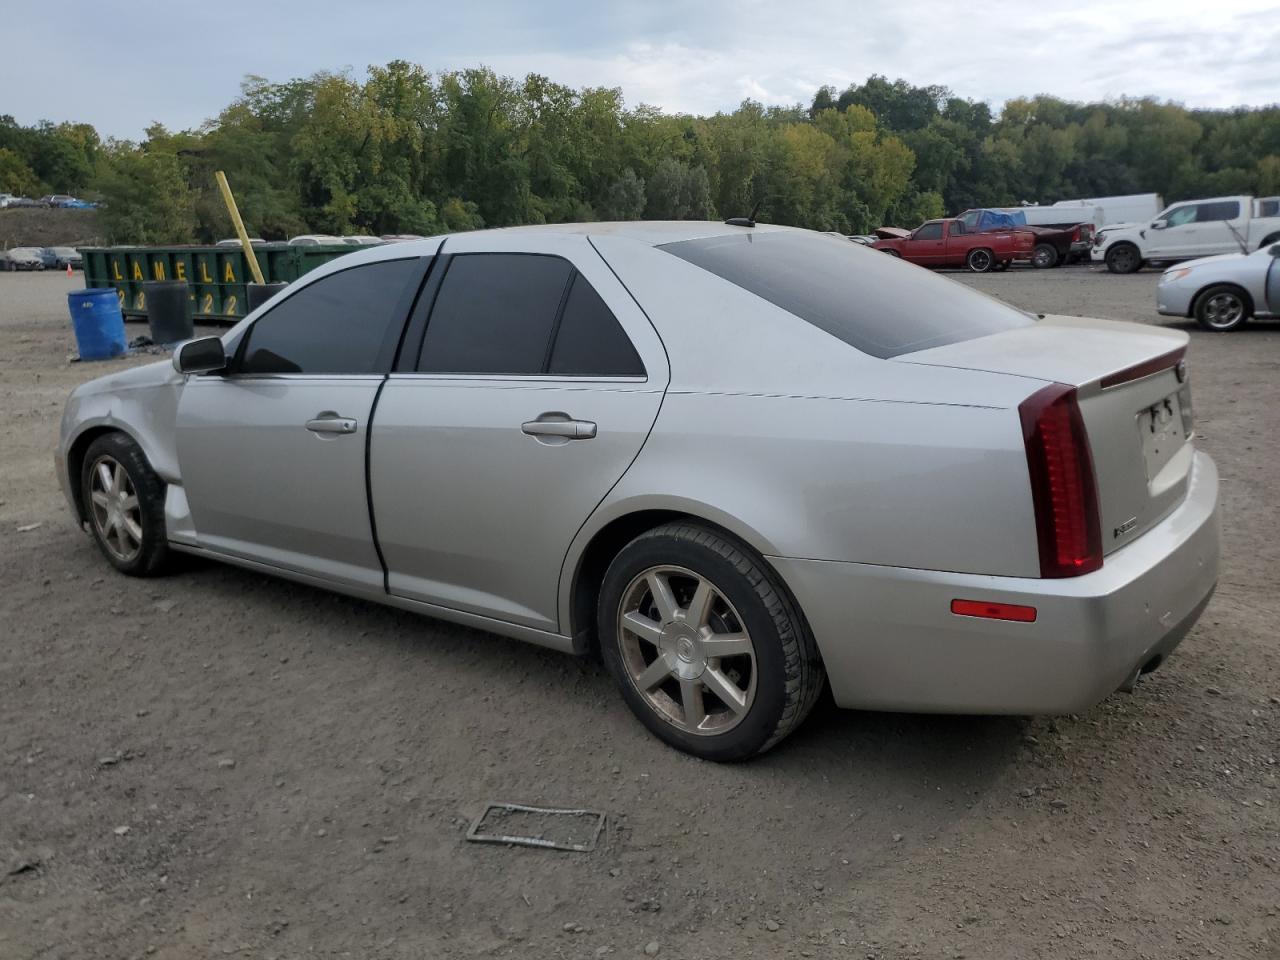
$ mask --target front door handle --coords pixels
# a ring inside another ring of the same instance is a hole
[[[319,434],[355,434],[358,425],[354,419],[342,417],[332,412],[325,412],[313,419],[307,421],[305,425],[307,430]]]
[[[597,426],[595,422],[571,419],[566,413],[543,413],[538,419],[524,422],[521,427],[523,433],[536,437],[560,438],[564,440],[578,440],[594,438],[597,434]]]

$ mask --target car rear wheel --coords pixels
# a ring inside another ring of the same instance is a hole
[[[1247,297],[1239,288],[1227,285],[1218,285],[1207,289],[1196,299],[1195,316],[1200,325],[1206,329],[1215,332],[1229,332],[1242,326],[1252,312],[1252,306]]]
[[[163,572],[171,558],[166,535],[164,516],[164,483],[152,469],[140,447],[126,435],[118,432],[103,435],[92,442],[86,452],[81,475],[81,496],[94,538],[107,560],[121,572],[134,576],[152,576]]]
[[[991,270],[995,262],[995,258],[991,250],[984,248],[976,248],[968,253],[966,260],[966,265],[969,270],[976,273],[983,273]]]
[[[602,656],[629,707],[651,732],[672,746],[705,760],[740,761],[769,749],[798,727],[813,707],[826,681],[820,659],[806,624],[774,573],[749,549],[715,530],[681,521],[659,527],[636,538],[617,555],[605,575],[597,611]]]
[[[1105,258],[1105,263],[1110,272],[1118,274],[1126,274],[1138,271],[1142,266],[1143,261],[1137,248],[1129,243],[1118,243],[1108,249]]]
[[[1031,262],[1033,266],[1039,269],[1051,268],[1057,265],[1059,259],[1057,249],[1050,244],[1042,243],[1036,245],[1031,258]]]

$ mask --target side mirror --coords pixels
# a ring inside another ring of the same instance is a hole
[[[197,374],[224,370],[227,364],[227,359],[221,338],[217,337],[205,337],[188,341],[180,345],[173,354],[172,362],[175,369],[182,374]]]
[[[1168,225],[1167,221],[1163,219],[1158,219],[1152,222],[1151,227],[1153,229],[1160,230],[1165,229]]]

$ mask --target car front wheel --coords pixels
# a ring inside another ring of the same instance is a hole
[[[1143,261],[1138,248],[1130,243],[1117,243],[1107,250],[1105,257],[1105,263],[1110,272],[1118,274],[1126,274],[1136,272],[1142,267]]]
[[[1197,299],[1195,309],[1195,316],[1200,325],[1206,329],[1215,332],[1229,332],[1243,325],[1253,310],[1246,296],[1240,289],[1227,285],[1218,285],[1205,290]]]
[[[740,761],[769,749],[798,727],[813,707],[826,681],[814,640],[797,608],[766,563],[744,546],[711,528],[684,522],[665,525],[637,537],[618,554],[605,575],[598,608],[598,627],[602,656],[630,708],[647,728],[667,743],[690,754],[713,761]]]
[[[985,248],[977,248],[969,252],[966,259],[966,265],[969,270],[976,273],[982,273],[990,271],[995,263],[995,259],[991,251]]]
[[[163,572],[170,559],[164,517],[164,483],[152,469],[140,447],[127,435],[117,432],[103,435],[93,441],[86,452],[81,475],[81,496],[94,538],[107,560],[121,572],[134,576],[152,576]]]

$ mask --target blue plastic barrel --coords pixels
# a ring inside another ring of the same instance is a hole
[[[113,288],[92,288],[72,291],[68,293],[69,308],[80,357],[84,361],[103,360],[123,354],[127,349],[127,341],[117,293]]]

